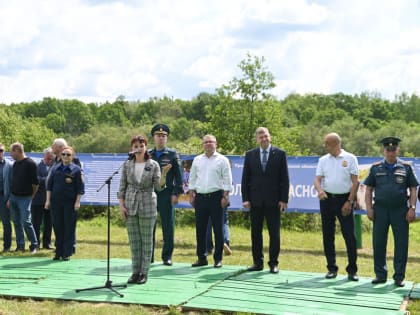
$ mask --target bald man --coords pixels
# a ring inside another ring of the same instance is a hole
[[[357,268],[357,250],[354,219],[353,212],[353,206],[357,197],[357,192],[359,184],[358,177],[359,171],[357,157],[341,148],[341,137],[336,133],[330,133],[325,136],[323,145],[327,154],[323,156],[319,159],[316,171],[316,176],[314,184],[317,191],[320,202],[320,208],[322,223],[324,253],[326,257],[328,271],[324,278],[331,279],[337,277],[338,267],[336,263],[335,238],[335,228],[336,218],[339,220],[343,237],[345,241],[347,250],[348,262],[346,269],[349,281],[358,281]]]

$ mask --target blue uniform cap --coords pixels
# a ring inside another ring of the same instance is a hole
[[[156,134],[160,134],[169,135],[170,131],[169,127],[167,125],[163,124],[157,124],[152,128],[151,133],[151,135],[154,136]]]
[[[396,150],[399,145],[399,141],[400,143],[401,139],[397,137],[385,137],[380,141],[385,149],[388,151],[396,151]]]

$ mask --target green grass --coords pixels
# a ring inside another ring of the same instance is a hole
[[[115,314],[178,314],[182,312],[175,308],[159,308],[145,307],[138,305],[122,305],[103,303],[88,303],[48,300],[39,301],[22,299],[2,299],[0,301],[0,314]],[[302,232],[286,230],[281,230],[281,238],[280,269],[313,272],[326,272],[326,264],[322,248],[322,239],[321,232]],[[106,258],[107,227],[105,218],[97,218],[92,220],[79,222],[77,232],[78,244],[76,258]],[[231,243],[233,252],[233,256],[225,256],[223,263],[227,265],[242,265],[246,266],[252,264],[249,229],[241,226],[231,225]],[[176,246],[173,258],[174,263],[180,262],[189,263],[195,261],[195,228],[190,226],[183,226],[176,229]],[[420,220],[410,225],[410,239],[409,258],[406,279],[420,284]],[[130,258],[127,234],[124,227],[113,224],[111,230],[111,258]],[[362,234],[363,246],[358,255],[359,275],[365,277],[373,277],[373,263],[370,231]],[[340,234],[336,236],[337,260],[340,273],[344,274],[347,261],[344,242]],[[392,260],[393,250],[393,240],[390,232],[388,247],[388,264],[391,277],[393,272]],[[156,263],[160,263],[160,257],[162,244],[161,229],[157,229],[157,248],[155,256]],[[420,301],[410,301],[408,308],[411,314],[420,314]],[[43,257],[52,257],[53,252],[42,250],[36,256]],[[268,234],[265,230],[264,237],[265,255],[268,255]],[[30,255],[26,252],[22,254],[12,253],[8,255]],[[195,314],[193,311],[185,314]],[[207,314],[218,314],[213,312]]]

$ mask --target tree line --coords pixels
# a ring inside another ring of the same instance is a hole
[[[128,152],[131,135],[144,134],[150,138],[150,129],[156,123],[167,123],[171,129],[169,144],[183,154],[196,154],[202,152],[201,137],[209,132],[217,137],[219,150],[225,154],[243,155],[245,151],[255,146],[254,131],[259,126],[269,127],[275,145],[284,148],[290,156],[323,155],[322,140],[326,133],[334,131],[341,135],[345,149],[359,156],[377,156],[382,154],[378,140],[386,136],[397,136],[401,138],[401,156],[420,156],[420,99],[418,95],[404,93],[395,96],[393,100],[384,99],[379,93],[367,91],[353,95],[339,93],[327,95],[323,94],[290,94],[283,99],[276,98],[270,92],[275,86],[274,77],[267,67],[265,58],[248,54],[239,64],[241,74],[211,93],[200,93],[190,100],[175,99],[167,96],[151,98],[145,101],[127,101],[124,96],[117,97],[115,101],[101,104],[84,102],[73,99],[59,99],[47,97],[39,101],[7,104],[0,104],[0,141],[6,145],[16,141],[23,142],[26,151],[38,152],[50,145],[53,138],[64,137],[74,146],[77,152],[114,153]]]

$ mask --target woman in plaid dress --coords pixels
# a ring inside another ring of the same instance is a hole
[[[132,274],[128,281],[130,283],[143,284],[147,282],[147,277],[150,266],[152,252],[153,230],[155,224],[157,213],[157,203],[155,190],[159,191],[165,188],[166,175],[170,168],[171,164],[162,169],[162,177],[161,174],[159,164],[151,158],[147,150],[147,139],[143,136],[134,136],[131,140],[131,149],[133,153],[128,160],[124,163],[121,175],[118,196],[121,215],[126,222],[132,258]]]

